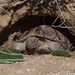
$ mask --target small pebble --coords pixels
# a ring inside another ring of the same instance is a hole
[[[25,70],[29,72],[30,70],[31,69],[27,69]]]

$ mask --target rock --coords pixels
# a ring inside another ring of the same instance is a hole
[[[9,24],[8,24],[11,18],[11,17],[10,13],[8,16],[7,14],[3,16],[0,15],[0,27],[3,28],[7,27]]]

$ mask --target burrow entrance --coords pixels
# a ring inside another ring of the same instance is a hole
[[[8,38],[11,36],[9,35],[11,35],[16,32],[16,33],[21,32],[23,33],[25,31],[35,27],[39,25],[43,25],[41,24],[47,25],[51,25],[52,23],[56,18],[57,17],[45,16],[28,16],[24,18],[22,18],[15,23],[14,25],[7,27],[1,32],[0,37],[0,49],[8,48],[9,44],[10,46],[11,39],[10,42]],[[69,30],[62,28],[54,28],[58,30],[63,34],[65,35],[63,36],[66,36],[75,47],[75,43],[74,39],[75,41],[75,36],[72,35],[69,31]],[[55,25],[59,25],[61,21],[60,20],[59,18],[56,23],[55,24]],[[15,35],[14,37],[12,37],[14,36],[10,37],[14,40]]]

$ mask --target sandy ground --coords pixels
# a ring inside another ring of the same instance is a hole
[[[31,56],[27,55],[24,55],[25,59],[25,61],[23,62],[18,62],[11,64],[0,64],[0,75],[75,75],[75,58],[69,57],[63,57],[53,56],[49,54],[48,55],[44,54],[46,55],[29,55]]]

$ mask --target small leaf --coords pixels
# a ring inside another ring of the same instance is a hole
[[[0,50],[0,63],[11,63],[20,61],[24,61],[23,54],[22,56],[21,51],[17,50]]]
[[[52,55],[57,56],[63,56],[70,57],[71,56],[69,52],[65,51],[52,51]]]

